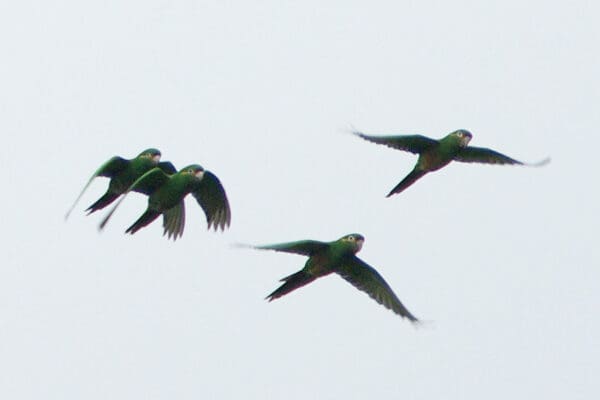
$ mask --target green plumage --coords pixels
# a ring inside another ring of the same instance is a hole
[[[427,173],[441,169],[452,161],[494,164],[505,164],[539,166],[548,163],[549,158],[533,164],[527,164],[487,148],[467,146],[472,137],[471,133],[465,130],[456,130],[440,140],[431,139],[420,135],[383,136],[372,136],[357,132],[352,132],[357,136],[374,143],[385,145],[392,148],[413,153],[419,155],[416,165],[410,173],[390,191],[387,197],[401,192],[407,188]]]
[[[148,205],[146,211],[125,231],[132,234],[152,222],[162,214],[164,234],[175,240],[183,234],[185,222],[185,209],[184,198],[190,193],[194,196],[206,215],[208,227],[223,230],[230,225],[231,215],[230,207],[225,191],[218,178],[209,171],[204,170],[201,166],[195,164],[185,167],[178,172],[168,175],[158,168],[151,169],[133,183],[127,192],[134,191],[142,193],[148,196]],[[126,197],[124,196],[104,219],[100,226],[100,230],[104,227],[120,203]]]
[[[110,178],[109,185],[104,195],[86,209],[88,215],[109,205],[121,195],[140,177],[148,171],[156,167],[160,168],[168,173],[172,173],[176,171],[170,162],[159,162],[161,155],[160,151],[153,148],[149,148],[140,153],[137,157],[128,160],[118,156],[113,157],[103,164],[98,169],[91,177],[65,216],[67,218],[93,180],[97,177],[105,177]]]
[[[387,283],[377,271],[355,255],[362,247],[364,236],[355,233],[347,235],[333,242],[324,242],[309,240],[260,246],[255,246],[256,249],[269,250],[305,255],[309,257],[303,269],[282,279],[284,283],[266,298],[271,301],[287,294],[319,278],[332,273],[336,273],[360,290],[365,292],[376,301],[400,316],[408,319],[412,322],[418,322],[417,318],[412,315],[404,306]]]

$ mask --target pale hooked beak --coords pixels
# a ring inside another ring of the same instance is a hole
[[[152,160],[156,163],[160,162],[161,156],[160,154],[155,154],[157,155],[152,156]]]
[[[202,170],[198,171],[195,174],[195,176],[201,179],[202,177],[203,179],[204,171]]]
[[[364,241],[364,239],[360,239],[356,240],[356,241],[358,249],[357,251],[360,251],[362,248]]]

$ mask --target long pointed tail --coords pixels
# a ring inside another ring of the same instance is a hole
[[[70,214],[73,210],[78,202],[80,200],[84,193],[90,185],[93,180],[95,177],[96,176],[92,176],[88,181],[72,205],[67,212],[65,216],[65,220],[68,219],[68,218]]]
[[[410,186],[428,172],[421,170],[413,169],[403,180],[394,187],[386,197],[389,197],[393,195],[401,192]]]
[[[285,283],[265,298],[271,301],[280,297],[311,282],[316,279],[316,277],[305,272],[302,270],[282,279]]]
[[[107,191],[105,194],[94,203],[88,207],[85,211],[87,211],[89,215],[94,212],[104,208],[110,204],[120,196],[120,194]]]
[[[157,211],[151,210],[146,210],[138,219],[135,223],[130,226],[126,231],[126,233],[134,234],[135,232],[149,224],[161,215],[161,213]]]

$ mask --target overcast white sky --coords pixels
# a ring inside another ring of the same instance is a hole
[[[600,290],[598,153],[600,118],[600,7],[592,1],[417,2],[148,1],[8,1],[0,6],[0,131],[2,135],[2,263],[0,267],[0,397],[7,399],[305,399],[309,398],[498,399],[516,398],[591,399],[600,395]],[[232,228],[224,233],[207,232],[202,210],[189,198],[186,231],[177,243],[163,239],[159,221],[131,237],[122,233],[146,207],[142,195],[128,197],[103,234],[96,229],[103,212],[86,218],[83,210],[105,191],[106,181],[98,179],[66,223],[62,217],[92,172],[113,154],[130,158],[146,147],[157,147],[178,167],[197,162],[218,175],[227,189],[233,212]],[[352,231],[367,237],[359,256],[379,270],[409,309],[429,325],[418,330],[336,276],[327,277],[270,304],[263,300],[283,277],[303,267],[304,257],[234,248],[231,243],[262,244],[301,239],[333,240]],[[473,132],[473,145],[490,147],[527,162],[551,156],[552,163],[542,169],[454,164],[426,177],[397,197],[383,197],[414,166],[415,156],[369,143],[345,133],[350,126],[376,134],[418,133],[439,138],[460,127]]]

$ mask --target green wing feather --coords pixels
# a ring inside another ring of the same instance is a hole
[[[163,235],[167,235],[168,239],[172,237],[174,241],[183,234],[185,222],[185,205],[183,199],[180,203],[164,212],[163,213],[163,225],[164,231]]]
[[[115,156],[102,165],[95,173],[93,177],[101,176],[106,177],[112,177],[114,176],[128,167],[131,161],[118,156]]]
[[[157,168],[159,168],[168,175],[172,175],[176,173],[177,173],[177,169],[175,167],[171,162],[166,161],[164,162],[159,162],[157,166]]]
[[[99,176],[111,178],[129,166],[130,161],[118,156],[114,156],[99,167],[96,171],[90,178],[70,208],[65,215],[65,219],[67,219],[74,208],[94,179]]]
[[[407,151],[415,154],[419,154],[429,148],[438,144],[438,141],[421,135],[411,135],[389,136],[373,136],[364,134],[355,130],[354,134],[366,140],[377,144],[381,144],[398,150]]]
[[[411,314],[401,302],[390,287],[379,273],[373,268],[357,257],[352,255],[336,272],[342,277],[358,289],[365,292],[372,298],[380,304],[391,310],[397,314],[408,319],[413,322],[417,322],[419,320]]]
[[[212,173],[208,171],[204,171],[204,175],[197,188],[192,194],[194,196],[206,215],[208,230],[212,226],[215,231],[219,228],[223,230],[230,225],[231,217],[231,212],[228,200],[224,189],[218,178]]]
[[[130,187],[127,191],[126,194],[131,191],[134,191],[148,195],[152,194],[154,192],[168,181],[170,176],[166,173],[160,167],[155,167],[144,174],[135,181]]]
[[[547,164],[550,160],[548,158],[535,163],[528,164],[514,159],[491,149],[471,146],[468,146],[460,150],[460,151],[454,158],[455,161],[471,163],[499,164],[520,165],[539,166]]]
[[[276,244],[257,246],[253,247],[257,249],[267,250],[271,250],[290,253],[303,255],[307,256],[311,256],[318,252],[323,250],[328,247],[328,243],[312,240],[304,240],[300,241],[290,242]]]
[[[131,191],[142,193],[146,195],[150,195],[169,180],[169,176],[162,169],[155,167],[143,175],[134,182],[100,223],[99,228],[101,230],[103,229],[118,207]]]

